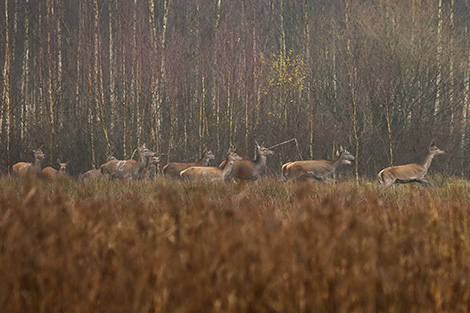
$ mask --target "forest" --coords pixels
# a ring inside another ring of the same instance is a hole
[[[302,159],[331,159],[340,144],[353,151],[356,161],[347,174],[353,177],[373,177],[385,166],[421,161],[431,140],[448,153],[432,166],[440,174],[468,177],[470,82],[469,0],[304,0],[300,1],[272,0],[82,0],[2,0],[0,8],[0,172],[5,174],[18,161],[33,161],[32,150],[41,147],[47,157],[43,165],[54,165],[57,158],[68,161],[70,171],[74,176],[103,164],[109,154],[119,159],[130,158],[137,147],[144,143],[159,154],[163,164],[172,161],[194,161],[206,148],[214,150],[218,162],[223,159],[229,146],[236,146],[240,155],[253,158],[256,140],[270,147],[293,138],[297,140],[273,148],[276,154],[269,158],[267,171],[278,174],[284,162]]]

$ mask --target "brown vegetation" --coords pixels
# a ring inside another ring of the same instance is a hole
[[[468,312],[470,296],[470,248],[466,238],[470,237],[469,223],[470,185],[455,179],[445,185],[434,179],[440,187],[427,189],[417,185],[403,185],[385,189],[376,184],[343,183],[335,185],[282,183],[268,180],[254,184],[190,184],[177,181],[93,181],[85,182],[69,180],[38,185],[33,181],[0,178],[0,305],[2,312],[330,312]]]

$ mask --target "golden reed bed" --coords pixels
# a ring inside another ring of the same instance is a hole
[[[425,188],[417,184],[384,188],[375,183],[363,183],[359,186],[352,182],[333,184],[315,183],[297,184],[265,180],[258,183],[234,184],[200,184],[175,181],[105,181],[83,182],[66,179],[39,185],[33,181],[19,181],[7,177],[0,180],[0,312],[332,312],[467,312],[470,308],[470,183],[454,179],[447,183],[434,177],[437,187]]]

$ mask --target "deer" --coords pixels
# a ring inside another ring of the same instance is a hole
[[[103,176],[103,174],[101,174],[101,169],[91,169],[86,172],[82,174],[81,174],[79,178],[83,180],[96,179],[102,178]],[[107,162],[117,160],[117,158],[111,155],[107,157]]]
[[[286,180],[290,180],[313,179],[321,181],[326,181],[333,182],[333,175],[342,163],[343,164],[347,165],[356,159],[354,157],[347,149],[341,146],[340,147],[336,154],[336,158],[330,161],[328,160],[312,160],[288,162],[282,166],[282,173]]]
[[[34,162],[32,163],[23,162],[19,162],[13,165],[12,168],[12,175],[17,177],[21,177],[22,178],[28,176],[38,176],[41,172],[41,164],[45,157],[45,155],[40,148],[36,150],[33,150],[34,156]]]
[[[139,161],[133,160],[116,160],[110,161],[100,166],[101,174],[105,175],[109,175],[111,178],[130,179],[136,180],[142,178],[142,173],[147,165],[149,158],[155,156],[155,153],[147,148],[145,144],[141,145],[143,146],[138,147]]]
[[[67,173],[67,162],[61,162],[60,159],[57,159],[57,163],[59,164],[59,170],[57,170],[51,167],[47,167],[43,169],[42,170],[42,175],[47,178],[50,179],[54,179],[60,177],[64,177]]]
[[[210,150],[204,150],[203,155],[199,161],[194,163],[169,163],[163,167],[163,174],[165,178],[180,178],[180,172],[190,167],[201,166],[208,166],[210,160],[216,159],[212,151]]]
[[[150,158],[148,166],[143,172],[143,177],[145,177],[147,179],[153,180],[155,179],[157,175],[157,171],[158,165],[160,162],[160,158],[156,156]]]
[[[226,160],[226,164],[224,168],[203,166],[196,166],[190,167],[180,172],[181,179],[182,178],[189,181],[209,181],[211,182],[226,181],[232,172],[234,163],[242,159],[231,147],[228,152]]]
[[[428,151],[425,157],[423,162],[420,164],[410,164],[395,166],[388,167],[382,170],[378,173],[377,177],[380,183],[388,187],[395,183],[405,183],[418,182],[422,184],[428,184],[432,185],[425,177],[433,159],[435,155],[440,155],[445,154],[445,151],[439,149],[432,141],[428,148]]]
[[[241,160],[234,162],[232,170],[231,177],[238,180],[250,180],[254,181],[258,179],[264,170],[266,165],[267,157],[275,153],[262,145],[260,146],[255,140],[257,152],[257,156],[255,161],[247,160]]]

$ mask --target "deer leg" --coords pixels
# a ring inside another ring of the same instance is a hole
[[[396,180],[390,179],[384,179],[384,186],[386,187],[390,187],[395,181]]]

